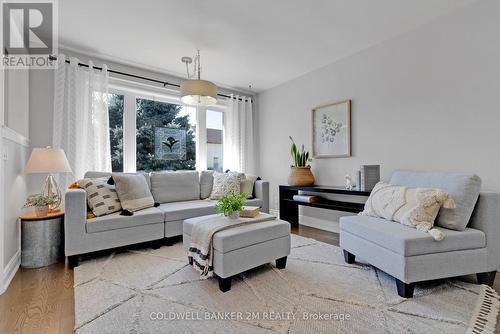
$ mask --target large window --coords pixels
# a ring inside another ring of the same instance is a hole
[[[136,157],[136,166],[137,170],[151,171],[162,170],[194,170],[196,167],[196,118],[195,109],[191,108],[187,108],[181,105],[156,101],[148,99],[138,98],[136,101],[136,125],[137,133],[136,146],[137,150]]]
[[[207,169],[222,172],[223,156],[223,112],[210,110],[206,110],[206,115],[207,141]]]
[[[112,86],[108,99],[111,155],[112,171],[118,172],[209,169],[223,171],[223,151],[224,107],[218,106],[209,109],[189,107],[182,105],[177,97],[167,94],[164,89],[121,82]]]
[[[116,94],[108,94],[107,98],[109,115],[110,140],[112,171],[115,172],[123,172],[123,126],[124,104],[124,96]]]

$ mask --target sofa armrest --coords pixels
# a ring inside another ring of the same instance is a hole
[[[263,203],[262,206],[261,211],[267,213],[269,213],[269,182],[267,181],[257,180],[255,183],[255,197],[261,199]]]
[[[486,192],[481,192],[469,224],[469,227],[483,231],[486,236],[486,244],[488,255],[488,271],[498,270],[500,267],[500,193]]]
[[[86,191],[82,189],[69,189],[65,194],[65,217],[64,221],[65,245],[65,255],[68,256],[78,254],[78,251],[81,247],[86,232],[85,228],[87,211]]]

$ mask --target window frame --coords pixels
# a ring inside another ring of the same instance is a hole
[[[123,172],[137,172],[136,160],[137,156],[136,137],[136,99],[140,98],[153,100],[172,104],[183,105],[180,99],[179,92],[174,90],[116,78],[110,78],[108,93],[120,95],[124,95],[123,128]],[[223,120],[223,127],[225,126],[225,119],[226,105],[225,101],[219,101],[217,105],[208,107],[187,107],[196,109],[196,134],[195,138],[196,144],[196,170],[207,170],[207,136],[206,119],[207,109],[224,113]],[[225,132],[223,128],[223,138]]]

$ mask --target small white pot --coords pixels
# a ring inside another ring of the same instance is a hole
[[[240,215],[238,211],[234,211],[227,217],[230,219],[236,219],[240,217]]]
[[[47,205],[45,206],[35,206],[35,213],[37,217],[44,217],[48,215],[49,210],[49,206]]]

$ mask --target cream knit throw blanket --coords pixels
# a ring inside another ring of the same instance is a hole
[[[456,208],[455,203],[449,193],[439,189],[427,188],[410,188],[402,186],[397,186],[382,182],[378,182],[372,191],[366,203],[363,211],[358,215],[363,215],[382,218],[415,227],[417,230],[426,231],[437,241],[444,239],[444,234],[438,229],[433,228],[435,220],[441,207],[448,208]]]
[[[246,224],[260,223],[277,219],[276,217],[265,213],[260,213],[256,218],[242,218],[232,219],[222,216],[214,216],[208,217],[194,225],[191,234],[191,240],[188,252],[188,260],[192,265],[201,275],[201,279],[209,278],[213,276],[213,237],[216,232]]]

